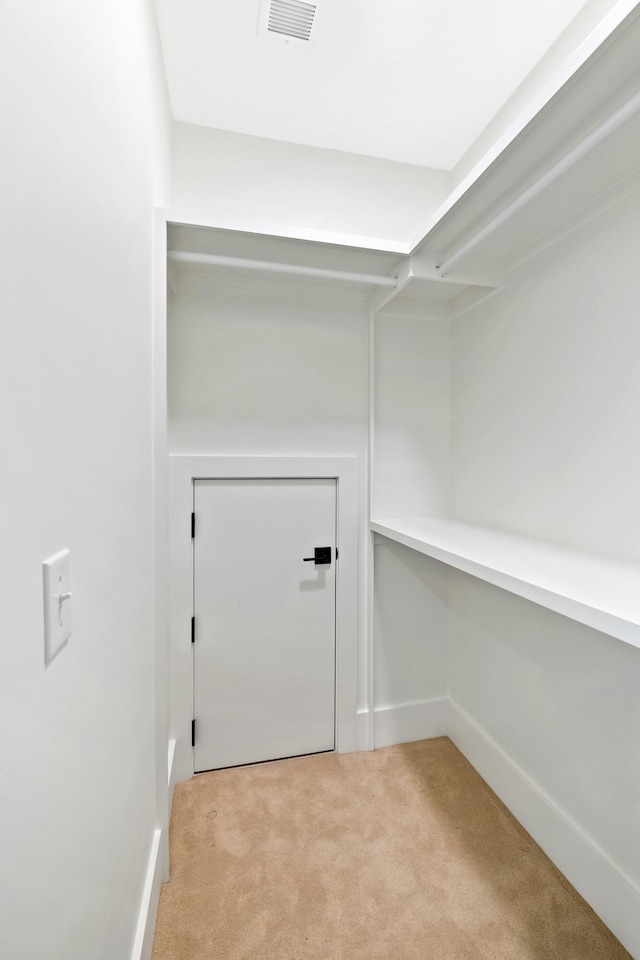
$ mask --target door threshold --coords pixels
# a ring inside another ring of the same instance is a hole
[[[297,759],[301,759],[305,757],[316,756],[327,754],[336,753],[335,747],[329,750],[316,751],[309,753],[297,754],[285,757],[269,759],[241,764],[234,764],[223,767],[206,769],[207,770],[194,771],[194,776],[207,773],[233,769],[239,769],[261,765],[283,762],[288,760]]]

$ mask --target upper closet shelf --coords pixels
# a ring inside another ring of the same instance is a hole
[[[434,518],[376,520],[370,523],[373,531],[462,571],[634,646],[640,647],[640,566],[607,560],[539,541],[496,532],[466,524]]]
[[[421,254],[415,254],[397,264],[395,272],[395,286],[380,286],[374,293],[372,304],[375,312],[404,316],[425,315],[420,305],[426,300],[435,306],[431,314],[437,314],[440,319],[446,319],[466,310],[501,286],[504,280],[504,273],[501,263],[495,260],[488,261],[477,258],[467,260],[462,267],[452,269],[445,278],[438,270],[437,258]]]
[[[417,239],[410,259],[401,261],[392,273],[399,279],[395,290],[377,290],[373,305],[380,311],[404,314],[407,301],[420,299],[435,304],[449,304],[442,316],[459,314],[503,285],[509,273],[532,256],[640,186],[640,78],[637,53],[640,48],[640,4],[636,6],[534,116],[523,123],[519,117],[501,139],[499,151],[494,148],[457,187],[425,225],[424,234]]]

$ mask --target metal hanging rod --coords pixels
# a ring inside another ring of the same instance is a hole
[[[543,175],[526,189],[522,194],[468,241],[435,268],[441,277],[448,273],[452,266],[504,223],[515,213],[571,167],[640,110],[640,93],[638,93],[595,129]]]
[[[376,286],[397,287],[397,278],[393,277],[346,272],[321,268],[308,267],[275,262],[254,260],[218,255],[172,250],[168,250],[168,259],[179,262],[202,264],[292,275],[320,278]]]

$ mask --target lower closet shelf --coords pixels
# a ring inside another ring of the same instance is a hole
[[[604,559],[544,542],[511,535],[440,518],[410,518],[372,520],[370,526],[372,531],[485,581],[634,646],[640,647],[640,566]]]

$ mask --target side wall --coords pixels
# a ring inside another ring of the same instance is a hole
[[[447,514],[449,498],[449,451],[450,329],[448,323],[424,318],[416,319],[380,315],[375,319],[374,407],[375,432],[372,489],[372,515],[377,518]],[[374,537],[375,564],[374,657],[375,746],[379,746],[444,734],[447,684],[447,614],[448,592],[446,566],[379,536]]]
[[[373,513],[376,518],[447,515],[449,509],[450,451],[450,327],[448,323],[424,318],[412,319],[390,316],[378,316],[375,321],[374,406],[375,438],[375,462],[373,480]]]
[[[0,122],[4,144],[0,156],[0,253],[3,265],[3,349],[0,354],[0,383],[4,464],[0,477],[2,544],[0,559],[3,606],[0,722],[3,732],[0,783],[2,874],[0,881],[0,953],[15,960],[113,960],[132,956],[148,863],[157,847],[154,766],[151,465],[151,332],[152,212],[168,181],[169,131],[153,5],[149,0],[116,0],[108,5],[9,1],[0,10]],[[73,635],[52,662],[44,666],[42,561],[65,546],[71,550]]]
[[[640,287],[636,252],[640,197],[637,191],[509,275],[507,289],[452,324],[452,509],[461,519],[631,562],[640,562],[640,446],[635,442],[640,414],[640,382],[637,359],[640,349],[640,327],[636,321]]]
[[[640,282],[637,267],[637,224],[640,217],[640,193],[636,193],[551,247],[509,276],[507,289],[452,325],[452,511],[465,520],[634,562],[640,560],[640,448],[636,440],[640,418],[640,329],[637,322]],[[459,730],[474,762],[517,814],[632,952],[640,952],[640,832],[637,813],[640,802],[639,688],[640,651],[466,576],[452,573],[450,580],[450,694],[455,705],[473,720],[474,730],[462,721]],[[544,825],[548,812],[569,826],[558,845]],[[561,851],[567,837],[579,837],[581,853]],[[519,803],[515,781],[539,804]],[[496,779],[496,766],[504,761],[513,781]]]

